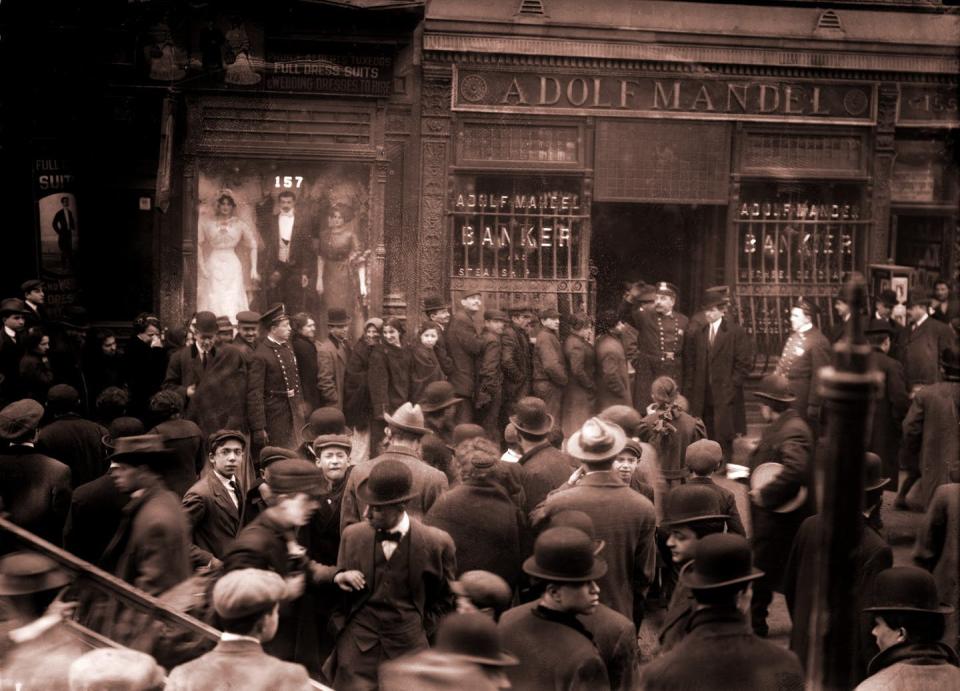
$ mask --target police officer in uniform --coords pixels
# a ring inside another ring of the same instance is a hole
[[[668,376],[676,382],[679,389],[683,390],[682,352],[684,335],[688,330],[688,318],[674,310],[678,292],[675,284],[660,282],[655,285],[654,305],[652,310],[645,310],[635,314],[638,330],[638,354],[635,368],[634,407],[643,412],[651,401],[651,385],[657,377]]]
[[[291,331],[289,319],[282,304],[278,303],[266,311],[261,318],[261,324],[267,334],[258,344],[253,354],[250,369],[251,387],[254,393],[250,415],[254,442],[257,452],[268,444],[294,450],[300,443],[295,433],[302,428],[304,421],[304,404],[295,356],[289,342]]]
[[[775,374],[785,376],[789,383],[789,389],[797,396],[793,406],[816,433],[819,429],[820,409],[820,398],[817,388],[817,374],[821,368],[830,364],[831,356],[831,346],[827,338],[815,325],[813,320],[820,312],[819,307],[811,300],[801,298],[791,310],[790,317],[792,332],[784,346]]]

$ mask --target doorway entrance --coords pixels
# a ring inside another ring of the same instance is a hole
[[[676,309],[689,317],[699,306],[700,297],[706,287],[722,283],[724,278],[724,245],[722,238],[724,207],[717,206],[670,204],[594,203],[592,209],[592,237],[591,256],[597,269],[596,286],[598,309],[615,309],[621,300],[624,280],[641,279],[647,283],[669,281],[680,289]]]

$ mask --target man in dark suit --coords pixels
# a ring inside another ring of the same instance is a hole
[[[317,386],[320,398],[319,407],[329,406],[342,409],[344,398],[344,387],[346,368],[351,352],[348,336],[351,320],[345,308],[332,307],[327,310],[328,337],[317,346],[318,377]]]
[[[684,362],[687,370],[684,376],[685,387],[683,391],[688,400],[690,414],[704,420],[708,437],[720,443],[726,458],[732,458],[732,444],[736,434],[736,422],[738,415],[744,415],[742,397],[737,396],[751,370],[753,359],[753,344],[743,329],[725,316],[726,298],[716,293],[707,293],[702,304],[705,322],[703,327],[687,334]]]
[[[46,323],[47,319],[44,307],[45,299],[44,282],[38,279],[30,279],[21,284],[21,291],[24,297],[25,315],[25,328],[29,328],[37,326],[42,326]]]
[[[20,361],[24,354],[24,347],[21,341],[25,330],[25,321],[26,309],[22,301],[16,298],[8,298],[0,302],[0,319],[4,325],[0,333],[0,374],[2,378],[0,382],[0,402],[8,403],[18,399],[21,395],[19,369]]]
[[[375,465],[357,492],[366,506],[365,521],[348,526],[343,532],[337,566],[337,582],[348,580],[347,574],[360,571],[360,588],[354,591],[333,619],[339,633],[335,650],[325,668],[336,689],[371,689],[377,687],[377,672],[380,662],[428,648],[428,635],[434,632],[441,616],[453,609],[454,600],[449,585],[456,573],[453,541],[446,532],[425,525],[407,513],[405,503],[414,497],[413,478],[409,468],[399,461],[387,459]]]
[[[597,384],[596,403],[597,409],[602,411],[614,405],[632,406],[631,381],[628,365],[628,357],[623,337],[624,323],[618,320],[615,311],[606,310],[597,315],[596,326],[597,338],[595,348],[595,355],[597,371]],[[630,346],[635,347],[635,342]]]
[[[893,310],[898,304],[897,294],[892,290],[886,289],[881,291],[874,301],[874,308],[873,319],[882,321],[888,325],[890,332],[891,346],[888,354],[894,359],[901,360],[899,349],[901,341],[901,335],[905,327],[893,318]]]
[[[192,532],[191,561],[195,568],[207,565],[216,566],[221,564],[228,544],[236,538],[243,524],[244,494],[245,488],[238,483],[237,472],[245,456],[246,438],[241,432],[234,430],[221,430],[211,435],[207,444],[210,470],[188,489],[183,498],[182,505]]]
[[[762,485],[753,480],[750,492],[754,559],[766,574],[755,583],[751,607],[752,626],[757,635],[766,636],[768,632],[767,613],[774,591],[781,588],[783,568],[800,524],[811,514],[814,504],[812,475],[814,443],[813,433],[794,406],[797,397],[791,391],[789,381],[781,375],[773,374],[764,378],[755,394],[762,401],[761,414],[769,424],[749,458],[751,473],[756,473],[758,467],[779,464],[779,471],[768,484]]]
[[[819,426],[821,411],[821,402],[818,390],[818,373],[822,367],[829,365],[831,360],[831,347],[829,342],[820,330],[813,323],[814,317],[820,313],[819,307],[813,302],[803,298],[790,310],[790,320],[792,332],[785,344],[779,361],[775,370],[776,374],[785,376],[789,383],[789,388],[795,396],[794,407],[816,433]]]
[[[258,254],[259,271],[274,299],[283,302],[292,313],[307,310],[310,306],[306,298],[312,277],[316,275],[316,253],[313,249],[313,231],[307,216],[296,209],[296,194],[286,189],[278,194],[277,211],[273,211],[272,198],[258,206],[258,227],[263,235],[264,247]]]
[[[438,295],[428,295],[423,298],[423,310],[428,319],[438,326],[438,340],[434,347],[434,351],[444,374],[448,379],[454,374],[454,364],[449,352],[446,333],[451,321],[451,313],[449,304]]]
[[[509,309],[510,321],[501,335],[501,364],[504,378],[503,395],[499,428],[502,433],[513,410],[514,404],[523,397],[530,395],[532,370],[532,347],[529,330],[534,318],[533,309],[526,305],[515,305]]]
[[[74,487],[90,482],[105,473],[108,465],[105,461],[101,438],[107,433],[107,429],[95,422],[82,418],[77,411],[80,405],[80,396],[76,389],[66,384],[56,384],[48,391],[47,408],[53,419],[39,431],[38,448],[51,457],[64,460],[71,467],[71,479]]]
[[[898,464],[902,431],[902,422],[910,403],[902,364],[889,355],[891,346],[891,322],[873,318],[868,324],[864,334],[873,348],[873,366],[885,376],[880,390],[874,400],[871,433],[867,446],[869,450],[879,455],[883,462],[883,476],[890,479],[889,490],[896,490],[898,486],[899,469]]]
[[[648,691],[701,688],[736,689],[740,691],[768,691],[772,689],[803,689],[803,669],[796,655],[771,642],[762,640],[748,630],[745,619],[750,600],[750,585],[763,576],[763,572],[752,567],[749,547],[744,537],[731,534],[711,534],[700,540],[692,564],[680,574],[680,582],[692,591],[697,604],[688,626],[687,636],[677,647],[642,668],[639,687]]]
[[[61,269],[66,270],[72,269],[74,264],[73,251],[73,236],[77,229],[76,216],[70,208],[70,197],[64,196],[60,198],[61,208],[54,216],[51,226],[57,235],[61,261]]]
[[[547,412],[547,406],[541,399],[531,396],[519,400],[516,405],[514,415],[509,418],[517,430],[523,454],[517,463],[523,471],[519,475],[526,502],[524,509],[528,513],[536,508],[547,496],[551,491],[564,484],[569,478],[577,463],[550,443],[548,436],[554,425],[555,418]]]
[[[71,471],[65,464],[38,452],[35,447],[38,426],[43,415],[42,405],[30,399],[24,399],[10,404],[0,411],[0,440],[9,445],[0,456],[0,502],[14,523],[57,545],[62,543],[63,530],[70,504],[71,492]]]
[[[500,411],[503,401],[504,377],[501,364],[502,354],[500,339],[509,320],[505,312],[498,310],[487,310],[484,314],[484,327],[481,336],[481,350],[477,360],[477,381],[475,397],[475,410],[478,422],[484,429],[488,438],[498,443],[502,437],[503,430],[500,426]]]
[[[303,425],[305,414],[300,382],[294,354],[288,342],[291,334],[290,322],[282,304],[276,304],[262,315],[261,324],[268,333],[254,352],[250,368],[251,403],[250,417],[256,451],[268,444],[293,449],[298,446],[297,433]]]
[[[460,300],[461,308],[456,311],[446,334],[446,343],[453,367],[450,380],[454,387],[457,396],[463,398],[458,411],[457,421],[461,423],[473,422],[475,404],[474,400],[477,360],[482,350],[482,343],[473,317],[482,309],[482,300],[480,292],[469,292]]]
[[[547,412],[556,421],[561,416],[564,389],[569,382],[566,360],[559,337],[560,314],[556,309],[547,308],[540,311],[539,316],[541,327],[537,333],[533,350],[531,388],[533,395],[545,403]]]
[[[936,383],[942,380],[939,364],[939,356],[944,350],[956,347],[956,337],[950,326],[930,317],[929,310],[932,301],[929,297],[911,296],[907,303],[907,307],[910,323],[901,334],[900,351],[909,393],[914,393],[919,387]]]

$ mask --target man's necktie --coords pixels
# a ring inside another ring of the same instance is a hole
[[[402,538],[402,533],[399,531],[387,531],[378,529],[375,536],[377,541],[390,541],[399,543]]]
[[[228,481],[228,485],[233,493],[234,498],[236,501],[238,509],[242,505],[243,499],[239,488],[237,484],[235,479],[231,479]]]

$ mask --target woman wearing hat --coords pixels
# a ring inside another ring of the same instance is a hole
[[[369,374],[369,387],[373,418],[371,426],[371,454],[378,453],[380,445],[383,440],[386,426],[383,414],[395,410],[411,399],[411,375],[413,360],[411,350],[402,343],[405,332],[404,322],[397,318],[390,318],[384,323],[382,342],[373,348],[370,355]]]
[[[857,687],[855,691],[920,690],[960,689],[960,660],[955,650],[941,642],[944,632],[944,617],[954,609],[940,603],[934,580],[926,571],[913,567],[894,567],[880,573],[874,583],[872,605],[863,609],[875,620],[872,632],[880,652],[869,662],[868,671],[869,677]]]

